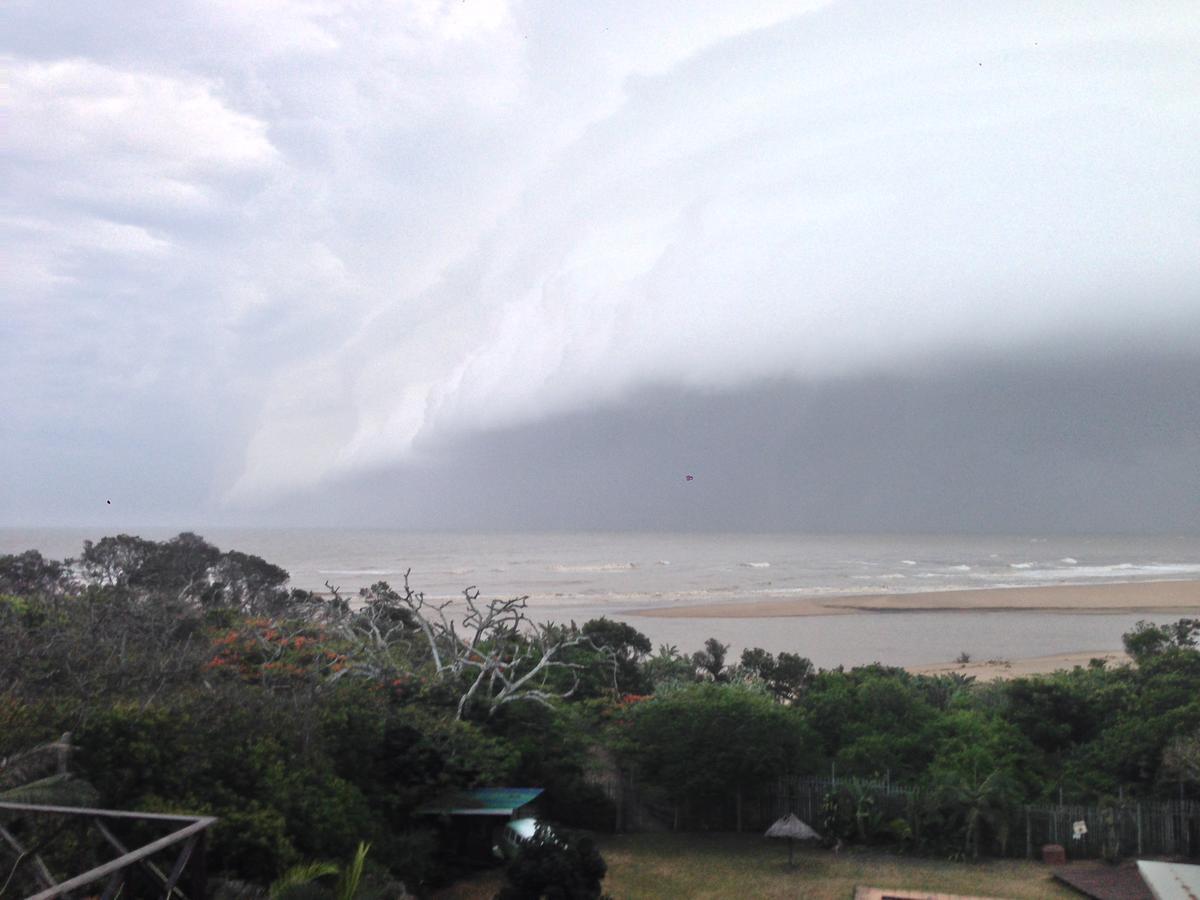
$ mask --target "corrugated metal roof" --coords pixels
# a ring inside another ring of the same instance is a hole
[[[418,814],[429,815],[510,815],[515,811],[531,802],[544,791],[540,788],[477,788],[444,795],[417,810]]]

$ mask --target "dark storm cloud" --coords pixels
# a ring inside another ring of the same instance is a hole
[[[1130,353],[1119,358],[1091,353],[1053,359],[1046,354],[943,367],[899,376],[854,376],[813,386],[781,381],[727,393],[691,393],[670,389],[648,391],[618,407],[495,432],[427,453],[425,464],[380,472],[289,508],[289,515],[414,529],[441,528],[889,531],[1074,532],[1198,531],[1200,486],[1200,353]]]

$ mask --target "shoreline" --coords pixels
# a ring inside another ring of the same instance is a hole
[[[650,618],[738,619],[918,612],[1046,612],[1084,614],[1200,612],[1200,580],[1175,580],[1171,581],[1142,581],[1096,584],[977,588],[890,594],[807,596],[779,599],[653,607],[624,610],[623,615]]]
[[[922,664],[905,666],[905,670],[915,675],[940,675],[959,674],[972,677],[980,683],[997,679],[1006,680],[1028,676],[1046,674],[1078,667],[1087,668],[1093,659],[1102,659],[1108,667],[1133,663],[1131,659],[1124,651],[1105,651],[1080,651],[1033,657],[1010,659],[991,659],[961,663],[955,662]]]

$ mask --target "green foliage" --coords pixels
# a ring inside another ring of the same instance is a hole
[[[337,866],[331,863],[323,862],[301,864],[290,868],[282,876],[272,883],[268,894],[269,900],[279,900],[296,896],[298,888],[307,888],[314,882],[325,877],[338,874],[339,870]]]
[[[0,802],[89,807],[94,806],[98,798],[98,793],[92,785],[69,774],[57,774],[21,785],[0,790]]]
[[[580,632],[589,638],[594,646],[611,654],[616,666],[615,679],[618,693],[625,694],[629,693],[638,694],[645,693],[650,686],[641,666],[642,661],[650,654],[652,647],[650,640],[628,624],[601,617],[584,623]]]
[[[1192,649],[1196,647],[1197,639],[1200,635],[1200,619],[1183,618],[1172,624],[1159,626],[1146,621],[1139,621],[1132,631],[1123,635],[1123,641],[1127,652],[1137,663],[1141,664],[1171,651]]]
[[[286,572],[254,556],[219,550],[192,534],[161,543],[123,535],[88,544],[77,566],[46,560],[33,551],[0,560],[0,758],[73,731],[74,766],[106,806],[217,815],[209,852],[213,871],[265,885],[305,859],[352,859],[363,840],[373,847],[369,861],[358,865],[358,896],[385,895],[396,877],[419,889],[440,874],[434,836],[414,810],[445,789],[508,783],[543,787],[545,811],[554,821],[595,829],[610,828],[616,811],[591,770],[634,769],[639,785],[668,799],[686,827],[732,827],[742,797],[771,788],[779,777],[835,770],[846,779],[826,807],[826,834],[862,843],[887,842],[916,850],[973,856],[1004,845],[1014,805],[1066,792],[1078,798],[1197,790],[1200,725],[1200,621],[1138,626],[1125,637],[1138,666],[1096,667],[981,686],[965,676],[920,677],[879,665],[819,672],[801,655],[750,649],[731,667],[727,647],[713,637],[694,655],[665,645],[652,655],[650,641],[629,625],[604,619],[544,631],[547,641],[570,635],[588,640],[562,649],[565,667],[546,673],[544,703],[478,704],[457,719],[459,699],[476,669],[439,676],[401,595],[382,583],[362,592],[360,606],[315,603],[313,596],[286,590]],[[531,856],[529,884],[571,879],[594,864],[554,844]],[[532,640],[513,627],[478,647],[519,673],[532,662],[512,658]],[[280,896],[332,896],[328,875],[290,884]],[[917,788],[903,799],[878,794],[869,782],[885,776]],[[578,890],[596,896],[600,875]],[[24,790],[59,790],[58,781]]]
[[[627,756],[638,764],[645,776],[665,788],[676,805],[700,806],[729,800],[732,791],[749,788],[775,776],[811,771],[816,740],[802,717],[793,710],[779,705],[761,691],[739,684],[704,683],[666,691],[633,706],[627,723],[620,728],[620,739]]]
[[[962,837],[964,851],[974,859],[978,859],[985,836],[993,837],[999,842],[1002,854],[1008,841],[1011,813],[1020,798],[1019,789],[1009,773],[997,768],[983,777],[956,771],[942,773],[936,783],[937,796],[942,807],[948,811],[948,818],[957,824]]]
[[[358,894],[360,885],[362,881],[365,861],[370,848],[370,844],[359,842],[351,862],[342,870],[335,892],[335,900],[353,900]]]
[[[846,672],[830,671],[820,673],[814,680],[805,697],[804,708],[808,719],[821,740],[825,757],[836,761],[839,772],[869,777],[880,776],[889,771],[895,780],[916,781],[933,759],[933,748],[925,731],[938,715],[914,678],[901,670],[870,666]]]
[[[695,670],[690,658],[681,654],[676,646],[663,644],[654,655],[647,659],[643,667],[645,679],[653,690],[695,681]]]
[[[698,676],[715,682],[723,682],[729,680],[729,673],[726,669],[725,661],[728,651],[728,645],[720,643],[716,638],[708,638],[705,642],[704,649],[693,654],[692,662]]]
[[[29,550],[20,554],[0,556],[0,594],[4,594],[31,597],[57,593],[65,588],[66,568],[62,563],[46,559],[37,550]]]
[[[810,660],[796,654],[781,652],[777,657],[760,648],[745,649],[742,654],[740,670],[743,675],[762,682],[778,702],[792,703],[798,700],[811,683],[815,675],[815,668]]]
[[[599,900],[602,895],[601,883],[607,871],[607,866],[591,838],[567,833],[561,835],[549,833],[542,825],[535,836],[525,844],[506,871],[506,883],[497,896],[497,900],[540,900],[545,897],[554,900]]]
[[[360,841],[349,863],[341,868],[331,863],[323,862],[302,864],[291,868],[272,884],[268,896],[271,900],[354,900],[362,895],[366,858],[370,848],[369,844]],[[319,880],[335,875],[339,877],[331,890],[320,885]]]

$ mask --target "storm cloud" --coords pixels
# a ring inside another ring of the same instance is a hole
[[[5,132],[4,311],[10,337],[3,361],[5,515],[11,522],[87,520],[98,496],[116,492],[135,521],[324,521],[325,516],[416,526],[1063,530],[1186,529],[1200,461],[1195,338],[1200,319],[1200,23],[1185,3],[1054,5],[816,3],[583,5],[470,2],[146,4],[105,9],[16,2],[4,8],[11,125]],[[679,471],[695,468],[694,491],[678,496]]]

